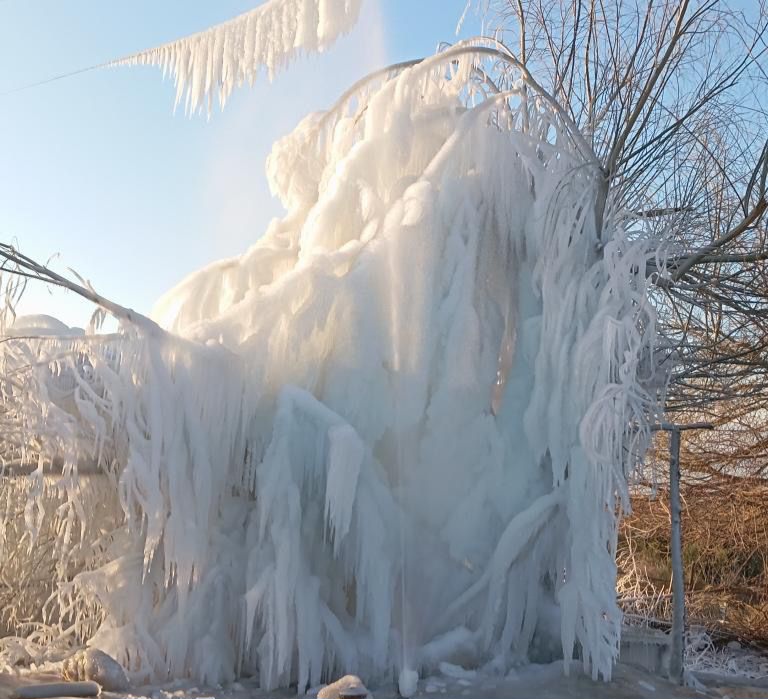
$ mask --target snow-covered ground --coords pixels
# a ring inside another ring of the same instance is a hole
[[[768,689],[764,669],[768,668],[768,656],[747,649],[732,647],[717,651],[708,659],[700,658],[700,668],[710,672],[697,676],[705,682],[697,687],[681,687],[632,665],[621,663],[617,666],[611,683],[596,682],[583,675],[575,665],[569,677],[563,675],[562,661],[543,665],[531,664],[512,671],[503,677],[445,665],[440,673],[419,680],[416,697],[430,697],[434,699],[528,699],[669,699],[673,697],[754,698],[768,697]],[[188,681],[178,680],[167,684],[137,687],[128,692],[119,694],[102,692],[104,699],[286,699],[297,696],[291,689],[268,692],[259,689],[257,680],[242,679],[231,684],[207,687]],[[11,696],[16,687],[37,682],[61,682],[59,674],[22,672],[0,675],[0,698]],[[398,699],[395,681],[388,686],[375,687],[371,690],[375,699]],[[307,693],[307,699],[317,696],[318,686]]]

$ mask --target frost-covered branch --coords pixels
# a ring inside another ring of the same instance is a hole
[[[135,325],[150,333],[155,334],[163,332],[155,322],[143,315],[133,310],[122,306],[104,297],[96,292],[91,285],[81,279],[83,283],[79,284],[57,273],[48,267],[23,254],[14,247],[5,243],[0,243],[0,271],[10,274],[54,285],[71,291],[102,308],[117,318]]]
[[[496,1],[506,43],[526,36],[527,66],[567,109],[598,155],[609,178],[605,199],[607,212],[619,210],[634,221],[638,237],[661,239],[672,234],[669,244],[648,260],[645,271],[660,288],[653,298],[660,312],[664,341],[677,361],[701,366],[719,362],[723,371],[741,372],[737,336],[752,344],[762,335],[762,314],[768,300],[762,291],[765,274],[765,126],[768,108],[762,96],[766,94],[768,17],[763,3],[740,10],[724,2],[690,3],[686,1],[641,2],[618,9],[609,4],[570,3],[559,0],[531,0],[523,17],[515,0]],[[681,387],[674,373],[670,397]],[[704,391],[699,398],[713,399],[717,392]],[[694,400],[688,385],[685,400]]]

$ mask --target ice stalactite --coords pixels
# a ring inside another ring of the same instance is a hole
[[[62,505],[85,521],[75,474],[84,454],[113,483],[120,521],[84,571],[63,580],[57,598],[63,620],[85,599],[99,610],[83,639],[152,677],[190,675],[212,682],[256,671],[266,689],[297,682],[300,690],[342,671],[358,673],[371,683],[405,669],[428,669],[444,661],[504,668],[559,647],[567,659],[576,653],[590,674],[608,678],[618,651],[620,620],[614,589],[617,510],[626,494],[627,475],[642,451],[654,405],[643,375],[656,335],[642,269],[658,243],[627,227],[613,194],[598,221],[602,175],[552,101],[531,87],[488,92],[489,55],[466,44],[362,88],[325,114],[312,115],[276,146],[267,165],[272,186],[289,209],[245,255],[201,269],[160,300],[154,314],[169,334],[6,342],[6,359],[46,351],[28,385],[7,388],[6,401],[19,407],[27,437],[55,432],[40,467],[64,454]]]
[[[251,11],[201,32],[115,61],[109,65],[152,65],[162,67],[164,74],[173,76],[177,88],[176,105],[185,100],[186,111],[195,112],[205,106],[210,115],[215,96],[223,108],[234,87],[247,82],[252,84],[263,70],[270,79],[300,54],[323,51],[331,46],[339,37],[352,29],[358,17],[362,0],[268,0]]]

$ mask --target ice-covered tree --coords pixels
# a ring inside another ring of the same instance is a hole
[[[380,679],[399,672],[406,689],[412,672],[449,660],[501,669],[532,658],[577,655],[589,673],[609,679],[618,651],[621,619],[615,596],[616,523],[659,405],[658,331],[652,282],[670,290],[718,246],[680,255],[674,235],[689,206],[667,205],[662,195],[686,152],[702,140],[696,119],[716,106],[720,91],[680,78],[699,50],[692,37],[718,38],[724,16],[713,2],[692,9],[686,0],[612,11],[576,2],[510,4],[520,21],[514,44],[501,34],[442,47],[435,56],[386,68],[354,86],[327,112],[310,115],[274,148],[267,164],[269,182],[288,210],[245,255],[201,269],[159,300],[151,322],[77,284],[78,290],[123,321],[116,336],[18,338],[2,344],[3,421],[14,438],[8,463],[33,464],[32,473],[6,489],[5,554],[21,534],[33,549],[48,537],[55,583],[37,640],[92,644],[112,654],[140,676],[195,676],[213,682],[256,671],[264,687],[313,684],[341,669]],[[123,61],[158,64],[173,74],[188,109],[210,108],[217,93],[223,104],[234,86],[280,67],[298,53],[323,49],[354,23],[360,4],[352,0],[271,0],[235,20]],[[750,193],[741,232],[750,232],[764,209],[764,179]],[[3,255],[21,274],[51,280],[50,271],[6,248]],[[724,70],[717,84],[726,85],[754,66],[757,37],[742,62]]]

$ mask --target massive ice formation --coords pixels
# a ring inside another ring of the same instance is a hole
[[[342,671],[356,672],[370,683],[403,669],[433,667],[444,661],[501,667],[526,660],[554,638],[567,659],[577,652],[588,672],[608,678],[619,647],[620,617],[614,593],[616,521],[633,460],[641,452],[653,401],[644,388],[642,371],[649,366],[655,326],[642,275],[649,246],[640,233],[626,229],[618,198],[602,202],[602,173],[560,111],[528,82],[498,93],[483,78],[489,55],[465,44],[398,73],[358,86],[328,113],[312,115],[276,146],[267,164],[271,183],[289,211],[242,257],[213,264],[188,278],[159,302],[154,315],[166,332],[127,328],[119,336],[24,340],[4,344],[4,375],[16,370],[16,385],[4,385],[6,407],[25,439],[44,434],[28,487],[27,520],[33,534],[47,517],[62,523],[67,537],[56,542],[60,587],[49,606],[48,621],[112,655],[130,669],[157,677],[187,675],[214,682],[257,671],[265,688],[297,682],[300,690]],[[86,466],[109,484],[112,527],[93,528],[79,469]],[[57,489],[56,506],[42,510],[44,481]],[[72,559],[84,569],[73,577]]]

